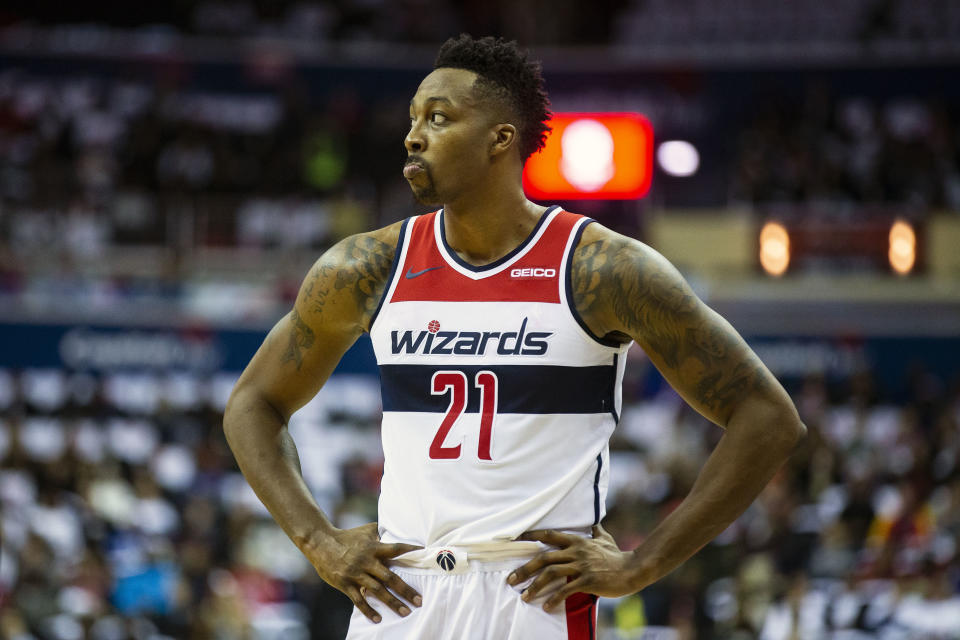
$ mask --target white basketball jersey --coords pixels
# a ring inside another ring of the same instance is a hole
[[[370,329],[380,374],[383,408],[382,436],[385,459],[378,518],[382,541],[426,545],[461,545],[513,539],[526,530],[546,528],[585,532],[604,516],[608,471],[608,441],[619,417],[626,346],[594,337],[574,309],[570,291],[570,262],[574,247],[590,219],[554,207],[546,211],[525,242],[498,261],[478,268],[465,262],[445,242],[442,210],[408,219],[403,225],[387,287]]]

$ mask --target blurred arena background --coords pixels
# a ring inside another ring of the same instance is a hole
[[[600,638],[960,639],[960,4],[951,0],[835,0],[825,3],[748,0],[605,0],[591,3],[346,0],[331,2],[183,1],[143,4],[18,2],[0,9],[0,635],[11,640],[342,639],[350,602],[323,584],[271,520],[241,477],[223,440],[221,415],[230,387],[269,327],[289,308],[304,273],[323,249],[344,236],[419,213],[400,174],[408,103],[441,41],[462,31],[516,37],[542,59],[555,111],[638,111],[652,123],[657,151],[651,190],[640,200],[570,202],[568,207],[648,242],[676,263],[703,297],[737,326],[788,388],[811,432],[799,451],[744,516],[672,576],[631,598],[602,601]],[[625,410],[614,442],[607,528],[631,549],[684,495],[720,431],[684,406],[637,351],[624,386]],[[344,528],[374,520],[380,469],[378,385],[369,345],[361,340],[320,395],[290,421],[308,482],[323,507]]]

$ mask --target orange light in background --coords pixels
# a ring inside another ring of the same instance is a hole
[[[638,113],[555,113],[549,123],[553,130],[548,136],[544,149],[528,158],[523,173],[523,186],[528,197],[536,199],[634,199],[642,197],[649,191],[653,169],[653,132],[650,123]]]
[[[888,257],[891,266],[896,273],[902,275],[908,274],[914,266],[916,259],[916,237],[913,227],[907,222],[898,220],[893,223],[889,233],[889,244]]]
[[[789,234],[784,226],[775,222],[767,222],[761,230],[759,238],[760,242],[759,258],[762,267],[770,276],[781,276],[786,271],[790,261],[790,245]]]

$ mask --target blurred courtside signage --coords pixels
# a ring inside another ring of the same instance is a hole
[[[634,199],[643,197],[649,191],[653,170],[653,130],[648,120],[638,113],[555,113],[549,123],[552,130],[542,151],[531,156],[524,167],[523,183],[527,196],[536,199],[560,199],[565,200],[588,199]]]
[[[900,276],[906,276],[920,267],[924,253],[913,222],[900,218],[892,218],[882,212],[851,219],[835,219],[818,216],[813,212],[797,210],[786,220],[767,220],[759,230],[759,264],[768,275],[779,277],[789,270],[882,272],[889,271]]]

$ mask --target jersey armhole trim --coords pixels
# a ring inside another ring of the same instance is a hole
[[[391,294],[393,289],[393,285],[397,271],[402,268],[400,263],[404,257],[404,249],[407,243],[407,231],[409,224],[414,218],[410,217],[403,221],[399,234],[394,257],[384,288],[377,306],[371,317],[368,330],[368,333],[372,332],[374,324],[386,300]]]
[[[599,484],[602,467],[602,452],[598,454],[596,461],[597,463],[593,487],[594,491],[594,525],[600,524],[600,495]]]
[[[596,342],[604,346],[614,348],[620,348],[623,343],[595,335],[585,322],[577,310],[574,302],[572,288],[572,263],[574,254],[580,242],[583,233],[587,226],[596,221],[590,218],[586,218],[576,231],[565,259],[566,265],[564,276],[564,282],[566,302],[571,314],[575,320],[587,335]]]
[[[616,396],[618,388],[622,388],[622,377],[620,374],[620,367],[619,363],[620,353],[616,353],[613,357],[613,365],[615,372],[615,378],[614,387],[611,391],[612,399],[610,412],[613,418],[615,426],[618,426],[620,421],[620,416],[617,407]]]

